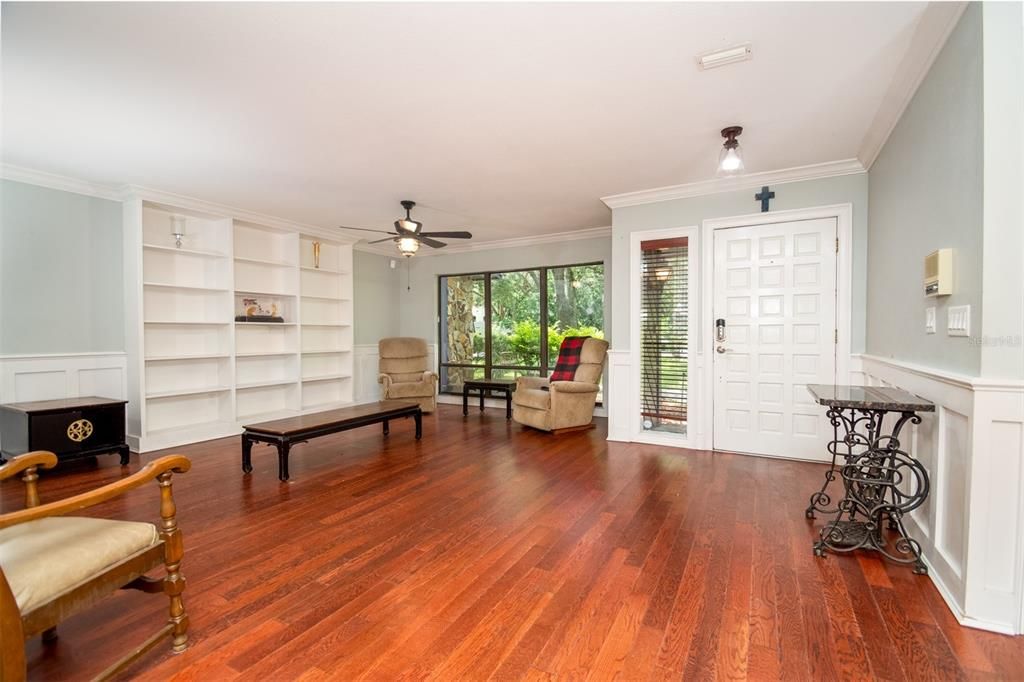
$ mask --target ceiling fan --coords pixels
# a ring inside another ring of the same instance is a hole
[[[348,229],[380,233],[391,236],[368,243],[375,244],[390,241],[397,243],[400,253],[406,257],[411,257],[417,252],[421,243],[433,248],[445,248],[446,243],[436,240],[436,237],[454,239],[472,239],[472,234],[467,231],[450,231],[422,232],[422,223],[411,218],[411,211],[416,205],[414,201],[404,200],[400,202],[406,212],[406,216],[395,221],[394,225],[395,231],[378,230],[345,226],[338,226],[344,229]]]

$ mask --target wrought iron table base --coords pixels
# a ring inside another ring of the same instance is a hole
[[[834,428],[834,437],[827,447],[833,459],[821,489],[811,495],[805,516],[813,520],[816,512],[832,516],[822,529],[813,547],[814,554],[822,558],[827,551],[846,553],[861,549],[875,550],[897,563],[914,564],[914,573],[927,574],[927,567],[922,561],[920,544],[908,535],[902,517],[923,503],[929,492],[928,473],[919,462],[901,449],[898,437],[906,422],[917,424],[922,420],[914,411],[901,411],[890,433],[883,434],[883,420],[890,410],[882,409],[830,407],[827,414]],[[843,497],[833,506],[828,487],[838,477],[843,481]],[[884,529],[892,530],[896,536],[891,544]]]

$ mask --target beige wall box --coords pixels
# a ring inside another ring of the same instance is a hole
[[[952,271],[953,249],[945,248],[933,252],[925,257],[924,272],[924,292],[926,296],[937,296],[950,295],[952,291]]]

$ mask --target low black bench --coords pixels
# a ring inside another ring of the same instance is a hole
[[[382,401],[243,426],[242,443],[242,469],[245,474],[252,473],[251,452],[254,441],[276,446],[278,451],[279,479],[286,482],[289,478],[288,459],[291,446],[315,438],[375,423],[382,423],[385,437],[389,432],[389,420],[409,416],[415,418],[415,436],[418,441],[422,434],[422,412],[418,403],[412,401],[394,400]]]

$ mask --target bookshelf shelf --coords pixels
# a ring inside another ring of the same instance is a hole
[[[127,291],[129,325],[135,325],[139,334],[129,334],[128,352],[139,368],[129,379],[128,432],[131,449],[144,452],[238,433],[243,423],[300,414],[320,406],[352,402],[352,317],[352,243],[307,235],[288,224],[269,226],[207,212],[206,205],[177,207],[147,200],[141,194],[125,201],[125,267],[138,284]],[[275,306],[285,322],[234,322],[244,305],[242,298],[254,298],[265,311]],[[176,247],[171,229],[185,218],[182,248]],[[320,242],[320,268],[313,267],[313,242]]]

